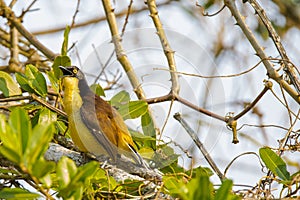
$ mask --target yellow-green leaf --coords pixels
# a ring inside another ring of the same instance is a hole
[[[111,98],[110,102],[112,106],[116,107],[118,109],[121,105],[125,105],[126,104],[130,101],[130,97],[128,92],[124,91],[121,91]]]
[[[90,88],[96,95],[101,96],[105,96],[104,89],[98,84],[92,84],[90,87]]]
[[[285,181],[290,180],[290,174],[287,170],[287,168],[286,164],[282,159],[281,157],[280,157],[268,147],[264,147],[259,149],[259,154],[261,158],[265,164],[268,169],[272,171],[272,173],[276,175],[280,178]]]
[[[64,33],[64,39],[61,50],[61,54],[62,56],[66,56],[67,55],[68,47],[68,41],[70,29],[70,26],[66,26]]]
[[[25,200],[31,199],[35,199],[39,197],[40,197],[40,195],[35,193],[30,192],[27,190],[19,188],[4,188],[0,190],[0,199],[14,199],[18,200],[27,199]]]
[[[0,91],[2,91],[5,97],[20,95],[22,94],[22,93],[18,85],[12,77],[8,73],[1,71],[0,72]]]
[[[124,105],[120,105],[119,109],[118,110],[121,115],[122,116],[124,120],[129,119],[134,119],[143,115],[147,112],[148,106],[147,102],[143,101],[130,101],[129,103]]]

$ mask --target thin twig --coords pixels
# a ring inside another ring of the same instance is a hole
[[[144,100],[149,104],[159,103],[162,102],[175,100],[190,108],[208,116],[213,117],[211,118],[217,119],[221,121],[226,122],[226,121],[225,117],[224,117],[212,112],[200,107],[177,95],[172,95],[174,94],[170,93],[169,94],[162,96],[149,99]]]
[[[181,117],[180,113],[176,113],[174,116],[175,119],[180,123],[190,136],[201,152],[206,160],[212,168],[215,173],[217,174],[221,181],[225,179],[227,179],[226,178],[219,169],[204,146],[202,142],[199,139],[197,135],[190,127],[185,120]]]
[[[276,94],[272,88],[270,89],[275,98],[287,109],[289,113],[290,113],[295,117],[297,117],[297,115],[291,110],[289,108]],[[299,117],[298,119],[300,119]]]
[[[174,104],[174,100],[171,100],[170,106],[169,106],[167,115],[165,120],[161,129],[161,132],[160,132],[158,140],[160,140],[158,141],[162,140],[162,137],[166,126],[171,114],[172,108]]]
[[[297,116],[294,121],[289,128],[289,130],[287,132],[285,136],[281,142],[278,153],[280,155],[282,155],[283,151],[284,153],[284,148],[286,145],[290,135],[292,132],[293,128],[298,120],[299,119],[297,119],[300,114],[300,110],[299,108],[297,115]]]
[[[21,16],[20,14],[19,18],[23,19],[23,18],[27,12],[32,11],[34,10],[31,10],[31,8],[37,1],[38,0],[33,0],[29,6],[24,10],[23,9]],[[38,9],[33,9],[36,10]]]
[[[226,120],[224,116],[221,116],[215,113],[213,113],[205,109],[195,105],[191,103],[185,99],[182,98],[178,96],[176,97],[177,101],[178,101],[185,105],[189,107],[206,115],[211,117],[222,121],[225,122]]]
[[[287,112],[289,117],[290,123],[291,125],[292,123],[292,118],[289,106],[283,89],[280,85],[280,88],[283,98],[284,101],[288,112]]]
[[[259,125],[249,124],[244,124],[236,130],[238,130],[238,131],[242,129],[242,128],[246,126],[250,127],[265,128],[276,128],[288,131],[289,129],[282,126],[270,124],[263,124]],[[297,133],[296,131],[292,131],[292,133],[297,134]]]
[[[234,74],[222,75],[209,76],[197,74],[184,72],[174,71],[170,71],[169,69],[161,68],[153,68],[153,70],[160,70],[169,71],[173,73],[177,73],[177,74],[189,76],[203,78],[207,79],[220,78],[230,78],[240,76],[248,73],[253,70],[260,65],[263,61],[264,60],[260,60],[259,62],[249,69],[246,70],[239,73]],[[272,60],[271,58],[270,60]],[[269,58],[268,59],[269,61]]]
[[[75,24],[75,20],[77,15],[79,12],[80,0],[77,0],[77,3],[75,13],[73,14],[72,21],[70,26],[71,30],[73,28]]]
[[[226,6],[224,5],[217,11],[214,13],[210,14],[207,12],[205,12],[205,8],[200,4],[197,2],[196,1],[196,6],[200,7],[201,8],[201,12],[203,16],[205,16],[212,17],[217,15],[222,11],[223,11]]]
[[[32,99],[36,101],[42,105],[55,112],[62,116],[67,118],[67,117],[66,113],[59,109],[51,105],[47,102],[43,100],[34,94],[31,94]]]
[[[236,160],[240,157],[246,155],[251,155],[251,154],[256,156],[258,159],[261,166],[262,167],[264,166],[259,157],[257,154],[258,153],[252,152],[247,152],[243,153],[237,156],[229,163],[224,171],[224,175],[225,177],[228,170],[235,161]]]
[[[272,89],[272,82],[268,81],[266,81],[265,84],[265,86],[258,96],[242,111],[240,113],[233,117],[234,120],[237,120],[244,115],[256,105],[256,104],[264,95],[271,87]]]
[[[126,28],[126,27],[129,21],[129,18],[131,11],[133,3],[133,0],[130,0],[127,11],[123,26],[121,32],[121,36],[122,38],[125,32]]]

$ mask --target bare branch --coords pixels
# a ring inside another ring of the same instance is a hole
[[[147,0],[148,10],[149,8],[150,14],[150,15],[156,28],[158,36],[159,36],[161,43],[163,49],[168,62],[169,67],[171,76],[172,87],[171,88],[171,93],[173,93],[178,94],[180,89],[178,77],[179,76],[175,73],[173,72],[177,71],[176,66],[174,55],[174,50],[171,48],[166,35],[159,17],[157,8],[155,0]]]
[[[118,60],[127,74],[128,77],[133,87],[135,92],[139,99],[145,99],[145,95],[143,90],[140,86],[140,83],[129,60],[128,59],[124,49],[121,42],[121,38],[118,29],[116,19],[116,17],[114,13],[114,9],[112,7],[110,0],[102,0],[103,6],[106,14],[107,20],[111,33],[112,38],[112,42],[114,43],[116,54]]]
[[[263,23],[267,29],[269,33],[269,35],[273,41],[283,61],[284,68],[283,69],[289,77],[291,81],[298,93],[299,95],[300,93],[300,82],[295,70],[296,66],[292,65],[281,42],[281,40],[279,36],[275,30],[272,24],[268,18],[264,10],[259,4],[256,0],[250,0],[246,1],[249,2],[252,7],[253,7]]]
[[[22,35],[34,46],[45,55],[48,59],[53,60],[56,56],[56,54],[46,47],[32,34],[22,25],[21,20],[17,18],[12,10],[5,4],[4,0],[0,0],[0,15],[4,16],[21,34]]]
[[[219,169],[204,146],[202,142],[199,139],[197,135],[190,127],[185,120],[181,117],[180,113],[176,113],[174,116],[175,119],[180,123],[190,136],[201,152],[206,160],[212,168],[215,173],[217,174],[221,181],[225,179],[227,179],[226,178]]]
[[[238,10],[234,1],[235,0],[224,0],[225,5],[227,6],[232,14],[236,20],[237,23],[240,27],[250,43],[256,52],[256,53],[263,61],[263,63],[267,71],[269,77],[276,81],[277,83],[283,87],[285,91],[287,91],[290,96],[298,103],[300,103],[300,98],[297,92],[285,81],[282,78],[277,71],[273,68],[272,64],[268,61],[268,57],[250,29],[245,22],[244,18]]]

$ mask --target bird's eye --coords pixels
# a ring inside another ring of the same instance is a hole
[[[75,74],[79,71],[77,69],[73,69],[73,73]]]

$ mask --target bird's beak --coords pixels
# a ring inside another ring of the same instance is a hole
[[[63,76],[61,77],[72,76],[74,75],[72,71],[66,67],[60,66],[59,67],[61,70],[63,74]]]

